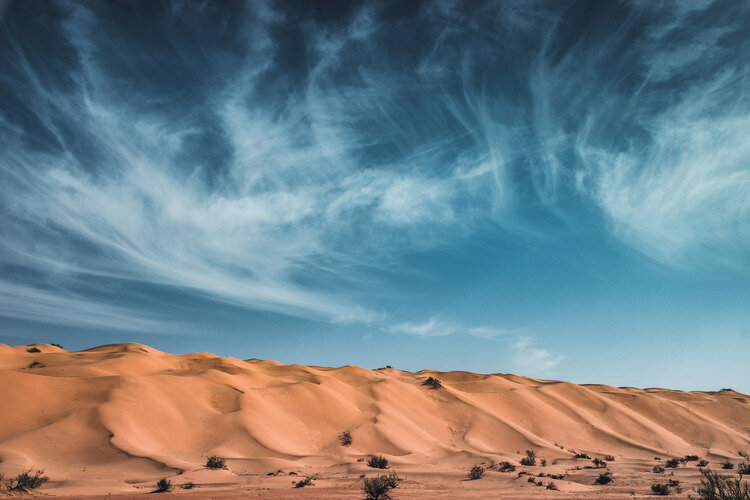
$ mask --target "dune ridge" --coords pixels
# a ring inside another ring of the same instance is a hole
[[[611,454],[618,458],[647,459],[695,454],[711,458],[736,457],[737,450],[750,449],[750,396],[735,392],[687,392],[664,389],[617,388],[604,385],[583,385],[503,374],[482,375],[468,372],[404,371],[392,368],[372,370],[351,366],[337,368],[283,364],[273,361],[222,357],[203,352],[180,355],[168,354],[146,346],[133,343],[106,345],[72,353],[46,343],[12,347],[0,344],[0,470],[9,473],[35,466],[44,468],[52,480],[75,481],[139,480],[199,470],[209,455],[226,457],[233,470],[251,474],[292,467],[360,466],[357,460],[373,454],[386,456],[391,464],[462,469],[480,461],[514,460],[527,448],[549,459],[570,459],[572,449],[595,456]],[[346,448],[338,442],[341,432],[350,431],[354,442]],[[421,384],[430,375],[444,384],[439,390]]]

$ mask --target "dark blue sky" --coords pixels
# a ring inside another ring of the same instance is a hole
[[[730,386],[750,393],[750,108],[750,4],[746,2],[198,2],[29,2],[0,2],[0,342],[15,344],[47,340],[75,349],[114,341],[139,341],[170,352],[202,351],[303,363],[510,372],[582,382],[702,389]]]

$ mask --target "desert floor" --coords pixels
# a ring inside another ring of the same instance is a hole
[[[4,474],[0,495],[32,496],[152,498],[157,479],[167,477],[175,489],[156,496],[188,498],[363,498],[362,478],[394,471],[402,479],[390,495],[395,499],[438,498],[645,498],[651,496],[651,484],[677,480],[680,486],[671,488],[671,498],[688,498],[700,480],[700,468],[691,460],[657,474],[651,470],[669,459],[693,454],[709,461],[709,467],[737,478],[737,464],[750,461],[737,453],[750,453],[750,397],[733,391],[699,392],[583,385],[503,374],[482,375],[468,372],[403,371],[391,368],[369,370],[353,366],[334,368],[283,364],[272,361],[238,359],[203,353],[172,355],[138,344],[116,344],[72,353],[48,344],[0,347],[0,474]],[[43,469],[50,481],[30,493],[10,492],[3,486],[7,479],[32,467]],[[365,462],[375,454],[389,459],[388,471],[369,468]],[[226,469],[210,470],[203,467],[208,456],[226,457]],[[592,459],[612,455],[605,468],[595,469],[591,459],[575,458],[574,453],[585,453]],[[481,480],[467,480],[467,471],[475,464],[487,469]],[[527,449],[536,453],[537,466],[519,465]],[[594,479],[606,470],[615,478],[609,485],[594,485]],[[295,489],[292,483],[310,475],[314,478],[311,486]],[[502,461],[512,462],[516,470],[502,473],[496,469]],[[353,443],[344,447],[339,440],[343,431],[350,431]],[[430,376],[442,381],[436,390],[422,384]],[[729,471],[720,468],[727,460],[735,466]],[[189,490],[180,487],[189,481],[196,486]],[[558,490],[545,488],[552,481]]]

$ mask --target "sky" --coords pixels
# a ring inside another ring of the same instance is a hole
[[[750,2],[627,2],[398,2],[2,1],[0,13],[0,343],[60,342],[69,350],[132,340],[175,354],[195,351],[292,363],[509,373],[587,383],[699,390],[730,387],[750,394]]]

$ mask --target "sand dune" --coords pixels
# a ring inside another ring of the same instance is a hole
[[[466,372],[410,372],[389,368],[369,370],[353,366],[334,368],[283,364],[273,361],[243,360],[204,353],[171,355],[140,344],[115,344],[72,353],[46,344],[13,347],[0,344],[0,469],[7,477],[32,466],[44,468],[51,481],[41,489],[47,494],[71,495],[148,492],[158,478],[168,476],[177,483],[193,481],[206,491],[255,492],[277,497],[322,497],[361,498],[357,484],[362,473],[372,474],[361,459],[376,454],[388,458],[392,469],[417,480],[406,482],[398,497],[484,497],[488,489],[521,498],[531,495],[602,495],[602,487],[592,486],[590,477],[576,480],[575,466],[591,465],[573,458],[572,449],[598,458],[611,453],[624,478],[632,470],[632,482],[608,486],[607,495],[648,490],[654,478],[637,483],[639,467],[649,470],[656,456],[665,458],[696,454],[711,461],[738,460],[737,450],[750,451],[750,397],[736,392],[686,392],[663,389],[616,388],[604,385],[582,385],[502,374],[482,375]],[[508,460],[517,465],[525,449],[549,460],[548,472],[566,469],[570,477],[556,482],[561,491],[535,489],[515,474],[494,473],[485,481],[460,482],[469,467]],[[277,470],[320,476],[315,486],[303,490],[289,488],[294,477],[266,475]],[[208,455],[226,456],[228,469],[213,471],[202,468]],[[421,384],[429,375],[438,378],[444,387],[433,390]],[[345,429],[351,432],[353,444],[343,447],[338,438]],[[678,469],[688,480],[698,478],[696,469]],[[180,495],[201,495],[195,489]]]

